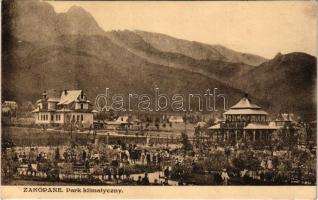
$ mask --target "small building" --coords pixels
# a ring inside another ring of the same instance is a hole
[[[170,116],[169,118],[169,122],[174,123],[183,123],[184,121],[183,122],[183,117],[181,116]]]
[[[93,123],[93,116],[96,111],[93,110],[90,102],[87,98],[85,93],[81,90],[65,90],[58,94],[54,91],[52,92],[48,92],[48,94],[45,90],[42,94],[42,98],[36,102],[36,109],[32,111],[34,114],[36,124],[57,125],[71,124],[75,124],[79,125],[83,127],[90,127]]]
[[[1,106],[1,110],[3,114],[12,114],[16,112],[18,108],[18,104],[14,101],[4,101]]]
[[[288,126],[292,123],[293,119],[293,117],[294,115],[290,113],[280,113],[275,120],[275,122],[276,126],[285,127],[283,126]]]
[[[5,101],[2,103],[2,107],[9,107],[13,110],[19,109],[18,108],[18,104],[14,101]]]
[[[122,129],[127,128],[133,124],[133,122],[131,118],[132,117],[126,116],[119,116],[116,120],[112,121],[106,121],[105,123],[108,129],[115,129],[113,130],[120,128]]]
[[[275,122],[270,122],[268,119],[268,113],[258,106],[252,103],[250,99],[246,95],[236,104],[223,114],[225,118],[225,120],[218,123],[213,126],[208,128],[213,136],[224,141],[228,141],[228,140],[237,142],[237,141],[242,139],[252,141],[261,140],[265,142],[270,142],[273,132],[280,128],[276,126]]]

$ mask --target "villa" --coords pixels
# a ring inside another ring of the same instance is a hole
[[[53,91],[48,92],[48,94],[45,90],[42,94],[42,98],[36,102],[36,109],[32,111],[34,114],[36,124],[45,125],[56,125],[73,124],[78,125],[84,127],[90,127],[93,123],[93,116],[96,111],[92,109],[92,106],[90,102],[87,98],[85,93],[81,90],[63,90],[60,95]]]

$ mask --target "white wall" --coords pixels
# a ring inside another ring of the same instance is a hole
[[[48,124],[52,123],[63,124],[64,122],[64,113],[46,112],[39,112],[34,114],[35,119],[35,123],[38,124]],[[60,117],[57,118],[58,114]],[[47,115],[47,119],[46,117],[43,117]],[[41,119],[41,115],[43,116]],[[53,119],[52,121],[52,117],[53,115]]]
[[[38,124],[47,124],[51,123],[51,114],[52,114],[54,113],[46,112],[38,112],[40,113],[35,113],[35,123]]]
[[[36,124],[48,124],[52,123],[59,124],[63,124],[65,123],[67,119],[66,119],[65,113],[61,112],[41,112],[39,113],[35,113],[34,115]],[[78,118],[80,122],[81,120],[83,125],[89,126],[93,124],[93,113],[86,113],[70,112],[72,113],[67,113],[66,115],[69,115],[71,120],[72,120],[72,117],[75,116],[75,122],[76,122]],[[48,115],[47,116],[47,118],[43,116],[41,120],[41,115],[44,116]],[[52,114],[53,116],[53,121],[51,118]],[[61,116],[57,118],[56,116]],[[82,116],[83,116],[83,120],[82,121]],[[64,119],[65,117],[65,120]]]

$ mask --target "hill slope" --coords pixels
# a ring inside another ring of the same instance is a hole
[[[316,68],[317,62],[316,58],[304,53],[296,53],[298,52],[284,55],[278,53],[274,58],[251,70],[242,76],[233,78],[233,82],[241,89],[269,102],[273,102],[271,108],[273,110],[284,112],[293,112],[305,114],[315,114],[316,106]]]

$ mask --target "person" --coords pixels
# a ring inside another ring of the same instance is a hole
[[[273,166],[272,161],[270,158],[267,162],[267,168],[271,170],[272,168],[273,170]]]
[[[119,179],[122,179],[122,177],[124,174],[124,168],[123,167],[119,167],[118,170],[118,175]]]
[[[146,161],[148,165],[150,164],[151,160],[151,156],[149,152],[147,152],[146,155]]]
[[[264,170],[266,167],[266,163],[264,159],[263,158],[260,165]]]
[[[146,172],[145,175],[143,179],[142,180],[142,185],[149,185],[150,184],[149,180],[148,175]]]
[[[169,185],[168,182],[168,178],[165,178],[165,182],[164,180],[163,185]]]
[[[170,172],[168,167],[166,167],[164,171],[164,176],[168,178],[170,177]]]
[[[213,173],[214,179],[214,183],[217,185],[221,185],[222,183],[222,179],[221,175],[217,172],[215,173]]]
[[[88,172],[90,167],[90,164],[88,158],[85,162],[85,171]]]
[[[228,181],[230,178],[225,168],[222,173],[221,174],[221,175],[223,182],[224,185],[228,185]]]
[[[138,176],[137,185],[141,185],[142,182],[141,177],[142,176]]]
[[[158,183],[158,179],[155,179],[154,182],[153,186],[154,185],[161,185]]]
[[[142,166],[144,163],[145,159],[145,155],[144,151],[142,151],[141,156],[140,155]]]
[[[23,152],[22,159],[23,163],[26,163],[27,161],[26,154],[27,153]]]
[[[29,171],[31,176],[32,176],[32,168],[31,163],[28,163],[27,172],[26,170],[26,175],[29,175]]]
[[[112,171],[111,170],[113,169],[108,167],[106,173],[108,177],[108,181],[111,181],[112,179],[111,175],[112,177]]]
[[[85,162],[87,155],[87,154],[85,150],[83,150],[82,155],[82,160],[84,160]]]

